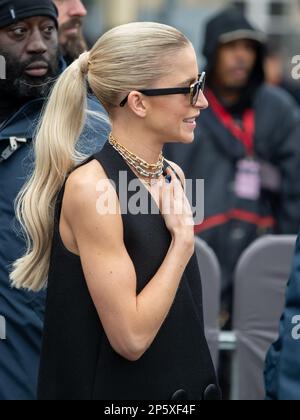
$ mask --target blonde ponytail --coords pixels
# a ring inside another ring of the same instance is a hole
[[[89,53],[85,53],[68,68],[64,72],[59,78],[53,89],[38,130],[35,142],[35,169],[29,181],[20,193],[17,199],[16,215],[25,233],[27,245],[27,251],[25,255],[14,263],[14,270],[11,274],[12,285],[17,288],[24,288],[36,291],[41,290],[47,283],[54,223],[54,211],[57,195],[62,187],[67,174],[86,157],[76,152],[75,146],[84,126],[87,104],[87,85],[85,80],[88,68]]]

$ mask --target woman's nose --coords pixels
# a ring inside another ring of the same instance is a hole
[[[200,91],[197,103],[196,103],[195,107],[199,108],[203,110],[208,108],[209,106],[208,100],[206,98],[203,92],[201,91]]]

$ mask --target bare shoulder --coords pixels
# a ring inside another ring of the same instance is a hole
[[[77,230],[79,226],[87,231],[94,231],[101,227],[104,230],[109,229],[113,224],[118,231],[117,227],[122,228],[122,224],[120,216],[120,208],[117,194],[101,165],[95,160],[77,169],[71,174],[66,183],[63,205],[63,215],[73,231]]]
[[[172,161],[165,159],[165,160],[177,173],[180,179],[181,179],[182,185],[185,185],[186,181],[185,179],[185,175],[182,169],[179,165]]]
[[[105,186],[111,195],[116,195],[115,191],[112,187],[110,182],[103,168],[99,162],[94,160],[78,168],[70,175],[66,183],[64,201],[71,204],[77,208],[86,205],[99,197],[100,184]]]
[[[94,190],[97,183],[101,180],[107,179],[105,172],[101,165],[95,160],[94,160],[78,168],[72,172],[67,181],[65,190],[67,195],[75,193],[85,194],[90,194],[91,190]]]

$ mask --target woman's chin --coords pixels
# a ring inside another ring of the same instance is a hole
[[[182,144],[192,144],[194,142],[195,138],[195,136],[193,132],[192,134],[188,136],[184,136],[180,142]]]
[[[189,135],[182,135],[182,136],[177,138],[177,140],[166,142],[166,144],[184,144],[188,145],[194,143],[195,137],[194,133],[193,133]]]

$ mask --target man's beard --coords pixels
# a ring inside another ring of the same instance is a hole
[[[17,58],[12,56],[11,53],[4,49],[0,49],[0,55],[4,56],[6,61],[6,80],[0,80],[0,90],[1,96],[5,95],[9,99],[21,101],[39,98],[47,96],[59,72],[59,51],[56,51],[55,54],[48,63],[42,55],[36,54],[26,61],[21,63]],[[46,75],[41,77],[31,77],[25,73],[25,68],[32,64],[37,62],[45,62],[48,66],[48,71]]]
[[[59,36],[62,53],[67,63],[70,64],[80,56],[83,52],[87,50],[87,45],[82,32],[81,25],[82,27],[82,22],[81,18],[74,18],[63,24],[59,28]],[[65,32],[68,28],[69,29],[76,27],[78,27],[78,33],[71,36],[66,35]]]

